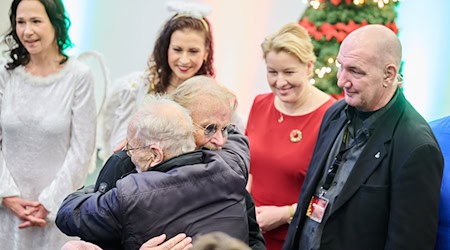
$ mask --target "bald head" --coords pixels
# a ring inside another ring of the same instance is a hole
[[[394,64],[398,69],[400,66],[402,55],[402,49],[401,44],[398,38],[394,32],[385,26],[377,24],[372,24],[361,27],[352,32],[346,37],[342,43],[341,47],[350,46],[354,48],[359,48],[363,50],[367,51],[379,60],[383,64]]]
[[[382,25],[367,25],[356,30],[349,34],[344,40],[340,47],[337,59],[340,64],[340,67],[337,74],[339,87],[343,88],[347,104],[361,111],[368,112],[379,110],[387,104],[394,95],[397,89],[397,78],[400,67],[401,59],[401,45],[394,32]]]

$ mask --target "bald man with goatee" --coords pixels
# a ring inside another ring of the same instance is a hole
[[[391,30],[381,25],[367,25],[356,30],[348,35],[341,45],[337,60],[340,65],[337,76],[337,84],[344,90],[344,99],[335,103],[324,116],[316,145],[306,178],[301,190],[296,212],[289,229],[284,249],[340,249],[344,250],[393,249],[434,249],[438,220],[438,210],[440,189],[443,167],[443,158],[433,133],[427,123],[406,99],[398,84],[400,78],[399,71],[402,53],[400,41]]]

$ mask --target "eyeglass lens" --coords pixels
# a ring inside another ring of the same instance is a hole
[[[212,136],[217,132],[217,128],[218,128],[217,124],[209,124],[204,128],[206,137],[207,136]],[[222,128],[221,133],[223,137],[227,137],[228,135],[228,130],[227,132],[228,126],[224,126],[226,127]]]

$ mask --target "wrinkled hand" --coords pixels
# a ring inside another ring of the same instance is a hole
[[[44,208],[39,202],[35,201],[26,200],[21,198],[17,196],[10,197],[3,197],[3,205],[9,209],[20,219],[25,223],[20,224],[18,228],[24,228],[30,226],[35,226],[44,227],[46,224],[45,218],[47,215],[46,213],[44,218],[38,216],[44,216],[43,212],[40,207]]]
[[[92,243],[79,240],[71,240],[64,244],[61,250],[102,250],[101,248],[96,245],[92,244]]]
[[[289,218],[289,211],[287,207],[288,206],[258,206],[260,207],[256,207],[256,218],[258,225],[259,223],[260,228],[263,233],[274,229],[284,224],[286,224]]]
[[[141,246],[140,250],[186,250],[191,248],[192,246],[191,241],[192,243],[192,239],[191,237],[187,237],[186,234],[180,233],[172,238],[165,242],[163,241],[167,238],[165,234],[152,238],[145,243]]]

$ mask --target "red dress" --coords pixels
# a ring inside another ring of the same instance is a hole
[[[266,205],[279,206],[291,205],[297,202],[312,154],[318,134],[319,128],[325,112],[336,101],[331,98],[314,111],[305,115],[295,116],[282,115],[283,121],[279,122],[280,112],[274,107],[274,97],[273,92],[256,96],[249,115],[246,130],[250,145],[250,171],[253,177],[251,192],[257,207]],[[278,250],[282,248],[289,224],[285,224],[264,234],[267,250]],[[296,130],[301,131],[301,141],[293,142],[300,137]]]

